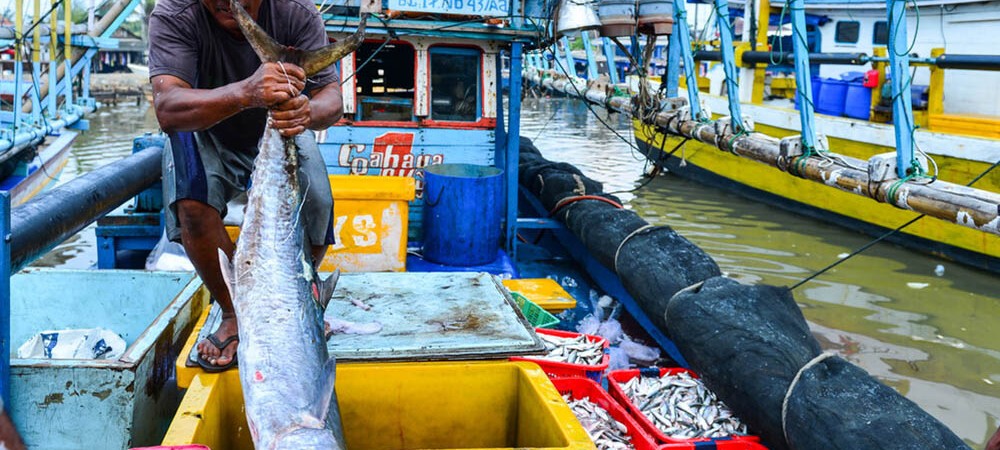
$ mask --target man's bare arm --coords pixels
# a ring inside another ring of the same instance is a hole
[[[273,107],[298,96],[304,87],[304,73],[301,68],[291,64],[264,63],[250,78],[212,89],[195,89],[182,79],[169,75],[159,75],[152,78],[154,105],[161,128],[167,132],[204,130],[246,109],[264,107]]]

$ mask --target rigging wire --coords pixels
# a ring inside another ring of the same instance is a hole
[[[844,262],[863,252],[869,248],[909,226],[925,217],[927,214],[921,214],[892,230],[885,233],[873,240],[853,251],[847,256],[832,263],[809,276],[801,280],[789,288],[790,291],[795,289]],[[970,187],[1000,165],[1000,160],[998,160],[968,183],[964,186]]]

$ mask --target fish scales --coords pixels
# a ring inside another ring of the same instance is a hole
[[[328,355],[323,323],[323,314],[339,273],[322,282],[315,279],[299,216],[302,198],[298,176],[298,148],[293,138],[283,138],[268,120],[255,159],[241,233],[231,260],[220,250],[220,266],[230,291],[239,326],[240,343],[237,352],[247,420],[252,440],[257,449],[344,449],[343,433],[334,387],[335,363]],[[281,46],[265,34],[235,0],[229,4],[238,24],[257,54],[266,62],[283,61],[302,64],[308,76],[356,49],[363,39],[364,18],[354,36],[310,53]],[[314,283],[320,296],[314,295]]]

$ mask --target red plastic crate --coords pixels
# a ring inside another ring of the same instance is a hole
[[[759,445],[759,437],[750,435],[735,435],[724,438],[704,438],[680,439],[667,436],[652,423],[628,397],[619,385],[639,376],[652,377],[660,377],[682,373],[687,373],[693,377],[698,378],[697,374],[687,369],[681,368],[651,368],[647,369],[638,369],[613,371],[608,374],[608,381],[609,391],[612,397],[627,409],[646,432],[662,444],[669,444],[660,449],[675,449],[696,448],[696,443],[713,442],[716,448],[731,450],[749,450],[767,448]],[[749,446],[745,444],[756,444],[756,446]]]
[[[612,417],[625,425],[628,431],[633,447],[637,450],[656,450],[660,447],[649,434],[645,432],[641,425],[599,385],[590,379],[580,378],[561,378],[552,380],[552,382],[561,395],[569,394],[571,399],[577,400],[586,397],[592,402],[608,411]]]
[[[600,383],[604,373],[610,363],[609,344],[607,340],[598,336],[583,334],[589,342],[601,342],[604,354],[600,364],[595,365],[575,364],[545,360],[528,356],[522,357],[510,357],[511,361],[528,361],[536,363],[552,379],[561,378],[584,377]],[[540,328],[535,328],[536,333],[566,338],[575,338],[582,335],[578,333]]]
[[[757,442],[751,441],[747,439],[731,439],[729,440],[717,440],[710,448],[718,450],[768,450],[767,447]],[[709,443],[706,442],[692,443],[668,444],[660,446],[658,450],[696,450]]]
[[[199,444],[187,444],[183,445],[161,446],[134,448],[130,450],[209,450],[211,449],[207,446]]]

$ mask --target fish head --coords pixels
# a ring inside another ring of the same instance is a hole
[[[338,443],[331,430],[324,428],[299,428],[281,436],[274,444],[272,448],[276,450],[322,449],[340,449],[345,447],[340,443]]]

